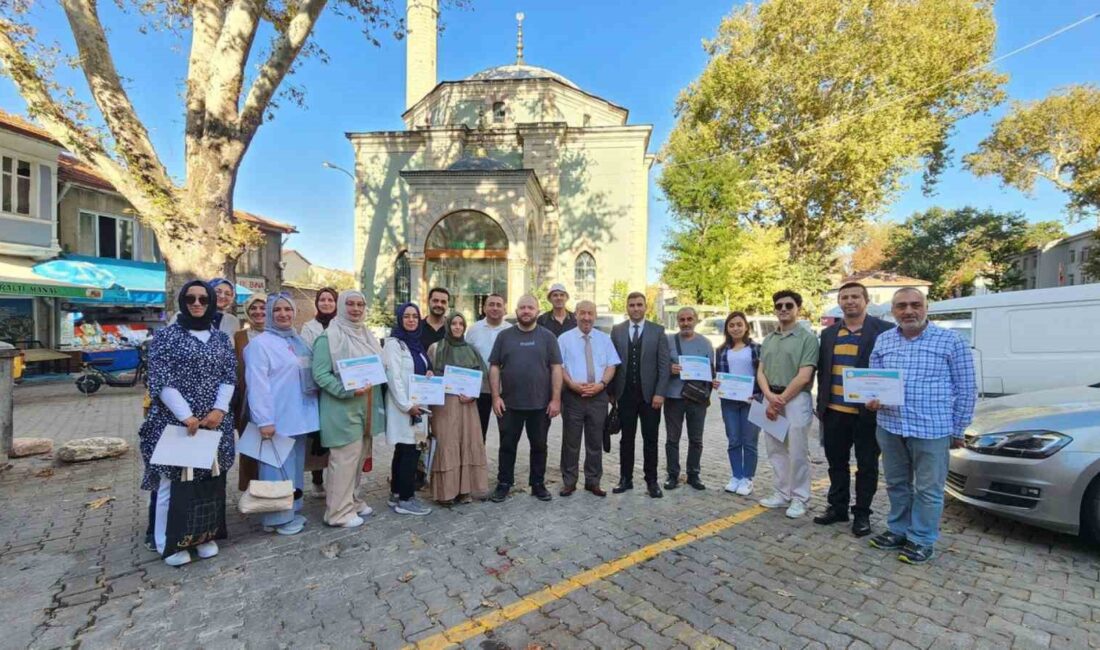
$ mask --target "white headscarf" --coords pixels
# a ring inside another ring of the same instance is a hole
[[[355,297],[365,300],[364,295],[360,291],[347,290],[340,293],[337,299],[337,313],[330,323],[326,331],[334,369],[338,373],[338,361],[372,355],[381,354],[381,346],[376,338],[365,325],[362,321],[358,322],[351,321],[347,314],[346,302],[348,298]]]

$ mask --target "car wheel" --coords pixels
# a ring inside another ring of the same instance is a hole
[[[1084,495],[1081,506],[1081,522],[1080,533],[1083,538],[1094,543],[1100,543],[1100,476],[1091,482]]]

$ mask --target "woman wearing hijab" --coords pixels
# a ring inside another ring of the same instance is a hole
[[[216,298],[216,306],[217,312],[214,317],[214,326],[232,339],[235,334],[240,328],[240,323],[233,311],[236,296],[234,283],[224,278],[215,278],[210,281],[209,285],[214,291]]]
[[[247,400],[246,367],[244,356],[244,350],[253,339],[265,330],[267,295],[262,293],[252,295],[244,304],[249,327],[238,331],[232,337],[237,363],[237,386],[231,406],[235,424],[239,432],[243,432],[249,422]],[[238,458],[238,486],[240,491],[246,490],[250,481],[259,477],[257,460],[241,454]]]
[[[391,470],[391,496],[389,504],[397,514],[420,516],[430,514],[431,510],[415,498],[416,475],[419,452],[418,443],[426,440],[428,412],[410,401],[409,390],[412,375],[432,376],[431,363],[422,346],[420,337],[421,315],[418,306],[413,303],[404,303],[396,309],[397,323],[385,341],[382,358],[387,377],[386,404],[386,441],[395,447]]]
[[[252,423],[258,427],[262,439],[268,440],[276,435],[294,438],[293,447],[279,466],[259,462],[259,479],[269,481],[292,480],[296,489],[293,509],[262,514],[264,530],[284,535],[293,535],[302,531],[307,519],[300,514],[304,467],[307,450],[307,434],[319,431],[317,386],[312,375],[311,350],[292,327],[296,311],[288,294],[278,293],[267,301],[265,329],[245,350],[248,404]]]
[[[228,336],[215,328],[213,321],[216,310],[214,289],[204,282],[192,281],[184,285],[178,297],[179,314],[175,323],[157,332],[151,344],[148,359],[148,389],[153,402],[139,433],[141,454],[146,465],[141,488],[156,491],[154,537],[157,550],[171,567],[191,562],[190,548],[166,548],[166,529],[173,484],[184,478],[182,467],[150,464],[153,452],[166,426],[184,426],[192,435],[199,429],[218,430],[221,434],[213,467],[193,469],[194,481],[214,480],[230,471],[234,458],[234,428],[230,405],[236,379],[236,361]],[[214,540],[194,545],[200,559],[217,556],[218,546]]]
[[[354,391],[345,390],[338,369],[338,361],[381,354],[381,346],[363,322],[366,311],[365,297],[359,291],[343,291],[337,297],[337,314],[328,327],[314,342],[312,368],[313,375],[320,389],[320,418],[321,442],[330,449],[325,488],[326,498],[325,523],[331,526],[354,528],[362,525],[372,509],[357,496],[364,461],[372,449],[372,436],[385,430],[385,415],[381,386],[370,386]]]
[[[315,317],[302,326],[301,337],[312,350],[315,340],[328,328],[330,323],[337,313],[337,303],[339,296],[335,289],[328,287],[319,289],[315,297]],[[310,452],[307,457],[307,470],[311,471],[314,496],[323,498],[325,494],[323,484],[323,470],[328,464],[328,450],[322,445],[319,435],[311,436]]]
[[[431,484],[433,498],[440,503],[467,503],[473,494],[480,496],[487,493],[487,458],[477,409],[476,398],[447,394],[443,406],[432,406],[432,429],[436,442],[436,449],[432,459]],[[449,365],[482,372],[482,391],[488,391],[488,370],[484,361],[474,347],[465,341],[466,321],[462,314],[455,313],[447,321],[444,338],[430,347],[428,353],[434,368],[441,372]]]

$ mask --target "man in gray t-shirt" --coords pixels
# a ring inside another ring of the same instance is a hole
[[[491,498],[495,502],[504,501],[514,483],[514,467],[519,440],[525,428],[531,446],[529,482],[532,494],[546,502],[552,498],[545,486],[545,472],[547,456],[547,433],[549,420],[559,414],[562,379],[562,359],[557,340],[551,332],[537,324],[538,304],[533,296],[525,295],[518,301],[516,311],[517,325],[498,334],[488,361],[490,368],[490,388],[501,437],[498,466],[498,483]]]
[[[683,398],[684,381],[680,377],[680,356],[695,356],[708,358],[713,374],[714,352],[711,343],[704,337],[694,332],[698,317],[692,307],[684,307],[677,313],[678,334],[669,334],[670,366],[670,375],[665,394],[664,414],[666,429],[666,463],[668,478],[664,486],[666,490],[677,489],[680,477],[679,444],[685,419],[687,423],[688,447],[686,470],[688,484],[698,490],[706,489],[699,477],[703,444],[703,432],[708,404],[694,402]],[[704,382],[709,392],[711,382]]]

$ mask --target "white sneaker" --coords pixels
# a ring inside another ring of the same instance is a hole
[[[743,496],[750,496],[753,492],[753,480],[745,478],[741,480],[739,485],[736,490],[736,494]]]
[[[725,487],[724,490],[730,493],[736,493],[739,488],[741,483],[741,479],[731,478],[729,482]]]
[[[357,514],[361,517],[365,518],[373,514],[373,508],[366,504]]]
[[[341,524],[336,524],[335,527],[352,528],[356,528],[363,525],[365,522],[360,516],[356,515],[351,518],[347,521]]]
[[[181,550],[163,559],[167,565],[174,567],[178,567],[191,562],[192,560],[191,556],[188,550]]]
[[[214,540],[210,542],[199,544],[196,548],[198,556],[203,559],[208,559],[214,557],[220,552],[217,544]]]
[[[786,511],[786,516],[793,519],[801,517],[805,514],[806,510],[805,505],[800,499],[791,499],[790,505]]]
[[[790,506],[790,501],[777,493],[773,493],[772,495],[759,501],[760,505],[766,508],[780,508]]]

